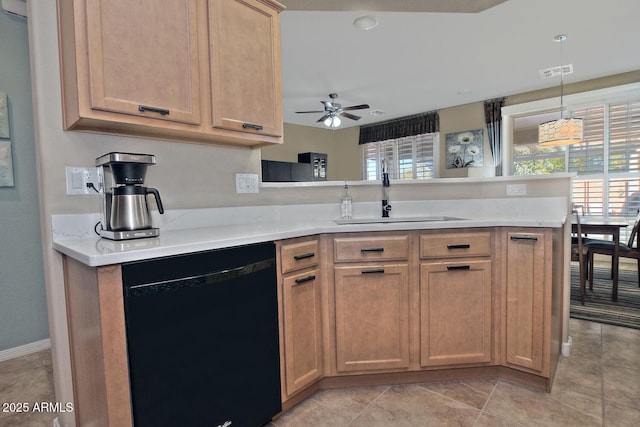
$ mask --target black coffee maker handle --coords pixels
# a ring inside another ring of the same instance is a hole
[[[146,194],[153,194],[158,208],[159,213],[162,214],[164,213],[164,209],[161,200],[158,190],[154,188],[146,188]]]

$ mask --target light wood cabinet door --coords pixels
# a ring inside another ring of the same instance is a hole
[[[409,368],[409,285],[407,264],[366,265],[335,267],[335,323],[337,371],[342,372],[365,371]]]
[[[322,337],[321,314],[321,290],[319,270],[315,269],[307,272],[289,276],[283,280],[283,316],[286,394],[290,396],[321,377],[323,373],[322,366]]]
[[[266,6],[264,1],[252,0],[209,0],[209,33],[210,41],[213,118],[213,126],[232,130],[276,136],[281,136],[283,132],[281,74],[279,19],[278,11]]]
[[[196,0],[184,0],[166,1],[159,7],[157,0],[138,0],[134,1],[112,0],[88,0],[86,4],[86,23],[88,56],[90,108],[162,120],[199,124],[201,120],[201,111],[197,24],[196,19]]]
[[[431,366],[480,363],[485,364],[492,361],[492,279],[491,268],[492,264],[490,260],[457,260],[453,262],[434,262],[420,264],[420,358],[421,366]]]
[[[549,315],[547,305],[549,280],[546,268],[551,264],[548,245],[550,237],[541,232],[514,232],[506,232],[506,343],[505,347],[507,364],[543,373],[548,370],[547,350],[545,329],[551,319],[546,319]]]

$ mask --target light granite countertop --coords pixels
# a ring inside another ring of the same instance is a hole
[[[57,215],[52,217],[53,246],[56,250],[89,266],[99,266],[222,248],[324,233],[472,228],[477,227],[562,227],[566,219],[566,199],[562,198],[533,199],[515,204],[508,200],[459,201],[436,204],[430,203],[408,203],[402,207],[403,215],[396,216],[394,221],[381,223],[373,222],[340,225],[335,221],[339,216],[339,207],[335,204],[202,209],[165,212],[164,216],[154,215],[152,220],[161,230],[159,237],[122,241],[113,241],[98,237],[92,229],[99,220],[99,214],[75,215]],[[354,206],[354,218],[375,221],[378,205],[367,206]],[[432,219],[425,221],[416,221],[419,217]],[[437,217],[452,217],[445,220]]]

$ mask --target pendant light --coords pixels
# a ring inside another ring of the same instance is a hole
[[[564,68],[561,64],[560,69],[561,82],[560,87],[561,117],[559,120],[550,121],[540,124],[538,128],[538,143],[542,146],[559,146],[575,144],[583,141],[583,120],[579,118],[564,118],[564,112],[565,108],[563,102],[563,80]],[[566,34],[561,34],[554,37],[554,41],[561,43],[561,58],[562,56],[562,44],[567,38]]]

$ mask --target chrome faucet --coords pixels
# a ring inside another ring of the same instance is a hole
[[[386,160],[382,160],[382,191],[383,189],[382,196],[382,217],[385,218],[389,217],[389,211],[393,208],[389,203],[389,198],[387,188],[390,187],[390,183],[389,176],[387,170]]]

